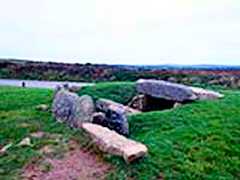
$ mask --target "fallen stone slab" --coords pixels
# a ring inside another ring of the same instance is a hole
[[[159,80],[151,80],[139,79],[136,84],[137,90],[140,93],[151,96],[155,98],[160,98],[173,101],[179,102],[190,101],[206,99],[215,99],[223,97],[221,94],[211,91],[200,88],[197,88],[180,84]]]
[[[128,115],[140,113],[140,111],[129,107],[119,103],[115,102],[111,100],[105,99],[101,98],[103,99],[99,99],[96,103],[96,108],[104,112],[107,112],[108,110],[117,111],[119,112],[120,111],[125,114]]]
[[[147,151],[148,151],[146,146],[140,143],[133,140],[128,139],[125,137],[105,127],[96,124],[88,123],[84,123],[83,122],[82,127],[90,136],[99,148],[101,150],[104,152],[123,157],[125,161],[125,162],[130,163],[137,159],[138,159],[146,155]]]

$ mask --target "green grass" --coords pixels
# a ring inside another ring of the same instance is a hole
[[[90,87],[86,87],[82,88],[79,92],[79,95],[82,95],[87,94],[93,97],[94,99],[95,100],[99,98],[103,98],[110,99],[117,102],[124,104],[127,104],[132,98],[136,93],[134,83],[128,82],[115,82],[113,83],[100,83],[95,86]]]
[[[117,158],[110,159],[113,163],[118,165],[117,173],[111,176],[118,179],[121,177],[136,177],[136,179],[155,179],[158,177],[163,177],[167,179],[240,179],[240,91],[223,91],[226,96],[223,100],[209,101],[204,101],[192,104],[186,105],[176,109],[159,112],[152,112],[131,116],[129,120],[130,126],[131,138],[142,142],[148,146],[149,150],[149,155],[144,159],[132,165],[127,166]]]
[[[53,146],[58,154],[67,149],[67,143],[70,139],[74,139],[78,141],[85,142],[83,134],[79,131],[70,129],[62,124],[60,124],[53,120],[50,112],[41,112],[36,110],[36,106],[43,103],[50,105],[52,98],[53,92],[49,90],[39,89],[28,89],[9,87],[0,87],[0,148],[10,143],[14,145],[8,149],[6,154],[0,155],[0,179],[3,180],[20,179],[21,169],[33,158],[36,160],[44,156],[39,150],[46,145],[50,145]],[[26,147],[21,147],[17,145],[23,138],[30,137],[30,133],[36,132],[39,131],[43,131],[50,135],[40,139],[36,138],[31,138],[32,146]],[[61,135],[59,139],[53,136],[57,135]],[[57,151],[57,149],[62,149]]]
[[[111,162],[117,169],[109,175],[109,179],[157,179],[163,177],[167,179],[240,179],[240,91],[222,90],[225,95],[224,99],[213,101],[204,101],[186,105],[175,109],[158,112],[143,113],[129,117],[131,138],[139,141],[147,145],[149,152],[146,157],[130,165],[126,165],[121,158],[110,156],[105,157],[106,161]],[[20,173],[23,166],[33,158],[40,157],[39,149],[45,145],[52,144],[58,147],[73,138],[78,139],[80,143],[87,143],[81,131],[72,130],[61,124],[55,122],[51,117],[51,112],[41,112],[34,109],[36,105],[44,103],[50,105],[52,98],[52,91],[48,90],[1,87],[0,90],[0,145],[5,145],[12,142],[14,145],[5,156],[0,156],[0,179],[14,179]],[[84,88],[80,94],[87,94],[92,95],[96,98],[102,97],[111,99],[125,104],[131,96],[135,93],[133,84],[115,84],[105,83],[92,87]],[[33,139],[33,147],[21,147],[15,146],[19,141],[31,133],[39,130],[56,134],[62,134],[62,139],[58,142],[51,138]],[[29,127],[22,127],[22,123],[29,124]],[[126,93],[127,86],[129,88]]]

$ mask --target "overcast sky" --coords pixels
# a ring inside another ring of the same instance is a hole
[[[121,64],[236,64],[240,65],[240,0],[1,0],[0,13],[0,57],[5,58],[19,58],[83,63],[87,62],[96,63]]]

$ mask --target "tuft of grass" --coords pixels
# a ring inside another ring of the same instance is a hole
[[[114,82],[110,83],[99,83],[94,86],[84,87],[80,90],[78,94],[81,95],[87,94],[93,97],[94,101],[100,98],[112,99],[111,100],[124,104],[126,104],[135,96],[136,92],[135,88],[135,84],[131,82]]]

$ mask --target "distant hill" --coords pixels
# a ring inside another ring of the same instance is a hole
[[[153,69],[157,69],[155,70],[161,69],[172,70],[176,69],[181,70],[240,70],[240,66],[223,65],[157,65],[155,66],[146,66],[146,68]]]
[[[233,86],[240,87],[240,66],[211,65],[117,65],[95,64],[88,63],[84,64],[75,63],[75,64],[48,62],[40,62],[23,60],[13,59],[0,59],[0,78],[20,79],[41,80],[75,81],[90,82],[117,81],[135,81],[141,78],[150,78],[167,80],[175,82],[192,83],[212,83],[227,86]]]
[[[227,65],[171,65],[166,64],[166,65],[132,65],[119,65],[120,67],[124,67],[128,68],[133,69],[137,67],[137,68],[141,68],[145,70],[240,70],[240,64],[239,66]]]

